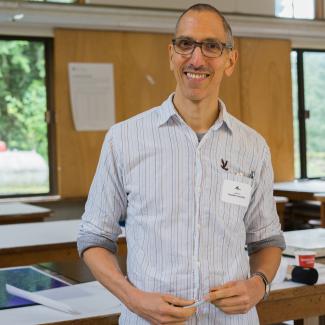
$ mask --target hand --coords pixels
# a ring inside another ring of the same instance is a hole
[[[264,295],[265,291],[265,286],[261,278],[257,276],[255,276],[246,280],[232,281],[225,284],[219,287],[212,288],[208,296],[208,300],[218,308],[227,314],[241,314],[246,313],[262,299]]]
[[[130,303],[128,304],[128,308],[141,317],[145,319],[151,323],[156,325],[161,324],[184,324],[195,312],[197,308],[182,308],[195,302],[192,300],[188,300],[176,297],[172,295],[156,293],[150,293],[138,290],[135,294],[130,297]]]

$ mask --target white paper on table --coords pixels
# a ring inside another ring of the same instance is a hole
[[[74,285],[53,289],[38,291],[38,294],[67,304],[74,310],[79,312],[79,315],[73,315],[65,313],[39,305],[29,306],[29,307],[5,309],[0,311],[0,315],[1,319],[0,324],[9,325],[35,325],[52,323],[98,316],[120,313],[122,305],[120,301],[98,282],[95,281],[86,283]]]
[[[115,122],[115,107],[114,84],[114,66],[110,63],[69,63],[68,67],[69,77],[70,95],[74,124],[77,131],[89,131],[108,130]]]

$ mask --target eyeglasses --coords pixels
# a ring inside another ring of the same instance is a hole
[[[203,55],[209,58],[216,58],[222,55],[224,49],[231,49],[233,48],[231,44],[227,44],[219,41],[209,41],[197,42],[192,39],[188,38],[176,38],[171,40],[175,51],[175,52],[182,55],[192,55],[196,47],[200,47]]]

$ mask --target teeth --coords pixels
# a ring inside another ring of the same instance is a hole
[[[205,74],[201,74],[187,73],[187,75],[189,78],[196,79],[202,79],[207,77],[207,75]]]

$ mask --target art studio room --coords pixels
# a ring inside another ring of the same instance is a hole
[[[0,325],[7,325],[115,325],[119,324],[260,325],[325,325],[325,0],[40,0],[0,0]]]

